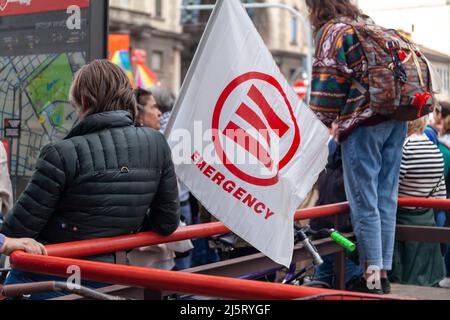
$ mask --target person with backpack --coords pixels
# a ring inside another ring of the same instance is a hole
[[[405,121],[415,119],[431,112],[434,104],[429,68],[426,60],[413,44],[398,33],[378,26],[355,5],[349,0],[306,0],[316,38],[316,50],[313,68],[312,89],[310,107],[325,125],[330,126],[334,122],[338,123],[335,138],[341,146],[346,194],[351,208],[351,218],[358,244],[359,259],[366,272],[359,286],[355,285],[354,290],[377,294],[390,293],[390,287],[386,272],[392,269],[395,234],[399,176],[403,144],[406,137],[407,125]]]

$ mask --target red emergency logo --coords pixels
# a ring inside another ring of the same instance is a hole
[[[270,186],[276,184],[279,180],[279,171],[288,165],[298,150],[301,141],[300,132],[292,107],[280,83],[272,76],[257,72],[249,72],[234,79],[224,90],[218,100],[214,111],[212,125],[215,150],[221,161],[228,170],[237,177],[246,182],[259,186]],[[242,150],[256,159],[259,166],[264,167],[269,174],[263,175],[249,175],[247,164],[239,164],[231,160],[232,155],[227,154],[228,149],[223,147],[223,142],[227,140],[235,144]],[[275,142],[280,146],[275,150],[281,152],[281,156],[275,157],[272,146]],[[257,131],[257,135],[251,133]]]

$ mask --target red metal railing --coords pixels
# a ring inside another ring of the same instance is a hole
[[[102,263],[75,259],[76,258],[127,250],[139,247],[222,234],[230,231],[220,222],[181,228],[169,237],[163,237],[154,233],[145,233],[114,238],[91,240],[47,246],[49,257],[31,255],[23,252],[14,252],[10,258],[14,268],[24,271],[55,276],[68,277],[67,268],[74,265],[80,266],[83,280],[140,287],[156,290],[161,290],[235,299],[290,299],[303,298],[318,295],[328,295],[323,299],[333,299],[342,296],[343,292],[339,291],[302,287],[288,286],[284,285],[193,274]],[[295,215],[295,220],[301,220],[340,214],[348,212],[348,203],[339,204],[300,210]],[[418,199],[399,199],[399,206],[450,209],[450,200]],[[380,299],[379,296],[366,295],[360,294],[360,299]]]
[[[200,238],[223,234],[231,232],[226,226],[219,222],[211,223],[180,228],[170,236],[164,237],[152,232],[141,233],[136,235],[130,235],[111,238],[107,238],[52,245],[46,247],[50,256],[73,258],[78,258],[132,249],[141,247],[190,239]],[[346,213],[348,210],[348,204],[342,203],[340,204],[330,205],[300,210],[294,216],[295,221]]]
[[[251,300],[281,300],[294,299],[326,294],[334,295],[327,298],[333,300],[342,295],[341,291],[283,285],[279,284],[220,277],[152,269],[129,266],[55,257],[46,257],[30,255],[22,252],[15,252],[13,257],[15,268],[19,262],[21,270],[25,271],[56,276],[68,277],[67,271],[69,266],[76,266],[80,268],[83,280],[90,280],[105,283],[130,286],[153,290],[195,294],[204,296]],[[381,298],[378,296],[362,294],[351,299],[364,299],[371,300]]]

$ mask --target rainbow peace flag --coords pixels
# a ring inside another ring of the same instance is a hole
[[[112,62],[120,67],[124,70],[131,82],[134,87],[134,80],[131,68],[130,56],[128,51],[122,50],[115,52],[111,60]]]
[[[157,76],[151,69],[144,65],[140,64],[141,65],[137,65],[137,69],[135,78],[136,80],[136,87],[144,89],[150,89],[157,84]]]

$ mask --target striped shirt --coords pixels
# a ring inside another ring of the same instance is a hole
[[[436,198],[446,198],[446,190],[444,174],[444,162],[442,154],[436,146],[424,135],[411,135],[405,142],[403,149],[403,155],[401,164],[399,193],[399,197]]]
[[[170,120],[171,112],[165,112],[167,113],[163,113],[160,120],[161,127],[160,132],[164,134],[165,131],[169,121]]]

